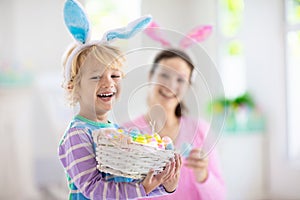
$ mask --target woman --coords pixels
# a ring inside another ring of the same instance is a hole
[[[192,142],[191,151],[183,154],[187,154],[187,157],[183,159],[183,166],[180,172],[180,178],[178,187],[175,192],[169,195],[161,197],[151,198],[150,199],[195,200],[216,200],[225,199],[225,188],[223,179],[220,173],[215,151],[212,151],[206,158],[199,158],[202,152],[201,147],[203,145],[204,139],[208,131],[209,127],[203,120],[196,120],[184,115],[185,109],[182,99],[191,83],[192,74],[194,70],[194,66],[187,54],[177,49],[167,49],[162,51],[155,57],[154,62],[149,75],[150,82],[153,83],[148,94],[148,104],[149,108],[147,113],[124,125],[128,128],[136,127],[145,132],[150,132],[154,129],[161,137],[166,136],[171,138],[176,148],[182,149],[182,144],[188,144]]]

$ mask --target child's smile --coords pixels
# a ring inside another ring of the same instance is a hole
[[[112,100],[112,99],[116,94],[116,92],[102,92],[104,93],[97,94],[97,97],[101,99],[102,101],[107,102]]]
[[[83,116],[92,120],[102,119],[106,118],[107,114],[113,107],[114,102],[118,96],[120,92],[120,82],[122,78],[122,72],[119,70],[111,67],[107,67],[100,63],[92,62],[87,61],[83,67],[82,74],[82,78],[80,83],[80,87],[79,91],[80,97],[79,104],[80,102],[80,114]]]

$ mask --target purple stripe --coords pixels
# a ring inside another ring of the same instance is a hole
[[[88,155],[85,150],[86,150],[87,147],[82,147],[80,148],[79,148],[70,152],[69,152],[67,156],[63,158],[61,158],[61,162],[65,164],[66,164],[66,162],[70,164],[75,160],[79,159],[86,156],[91,155],[90,152]]]
[[[78,131],[79,132],[85,132],[85,129],[84,128],[72,127],[68,130],[67,134],[71,134],[70,133]]]
[[[99,173],[99,171],[95,169],[95,170],[87,174],[83,175],[74,182],[75,185],[78,186],[79,189],[82,188],[85,183],[90,182],[87,186],[84,191],[81,190],[82,193],[88,196],[90,196],[90,193],[95,189],[94,195],[99,196],[99,195],[102,197],[103,190],[104,184],[101,173]],[[90,169],[91,168],[87,168],[87,166],[85,162],[78,164],[70,169],[68,172],[72,178],[78,174]],[[97,184],[98,184],[97,188],[95,188]]]
[[[88,143],[93,144],[92,138],[86,133],[81,131],[78,131],[78,133],[68,137],[67,141],[65,141],[65,145],[75,145],[81,143]]]
[[[163,187],[164,186],[160,186],[156,188],[156,189],[151,192],[150,192],[148,196],[154,197],[159,196],[165,195],[168,194]]]
[[[64,145],[60,145],[59,148],[59,156],[63,155],[71,148],[76,145],[80,144],[84,144],[85,143],[90,145],[88,146],[81,147],[79,148],[83,148],[87,150],[88,150],[89,153],[93,153],[94,152],[93,145],[89,142],[85,141],[81,139],[83,137],[73,136],[72,136],[71,140],[69,140],[65,141]],[[71,153],[72,155],[71,151],[69,154]]]
[[[86,145],[85,147],[81,147],[70,152],[67,157],[69,157],[69,155],[71,155],[75,158],[77,159],[83,157],[94,154],[93,149],[91,146],[87,147]],[[91,153],[90,151],[92,151],[92,154]],[[87,153],[88,150],[88,155]]]
[[[119,183],[109,182],[108,183],[107,192],[106,196],[107,198],[116,199],[116,185],[120,185]]]
[[[91,199],[98,199],[100,198],[95,198],[95,196],[100,196],[102,197],[104,186],[104,182],[101,176],[102,175],[97,172],[96,171],[90,174],[86,175],[84,175],[80,180],[76,181],[82,183],[80,184],[84,184],[88,181],[91,181],[89,185],[86,187],[84,192],[88,194],[89,195]],[[95,191],[94,193],[94,197],[90,196],[93,190]],[[102,199],[101,197],[100,199]]]
[[[129,185],[125,184],[127,185],[123,184],[124,185],[120,184],[119,185],[119,193],[124,195],[125,198],[126,196],[126,192],[125,194],[126,190],[125,192],[125,187]],[[129,195],[128,194],[128,196],[129,196]],[[121,197],[121,196],[120,195],[120,197]]]
[[[85,161],[80,162],[71,167],[68,171],[68,172],[71,176],[72,177],[73,177],[80,173],[91,169],[91,168],[95,168],[97,164],[96,160],[93,158],[91,158]],[[95,169],[95,170],[97,173],[99,172]],[[68,162],[66,163],[70,163],[72,162]]]
[[[127,183],[125,187],[125,185],[124,183],[125,188],[127,186],[129,186],[127,188],[128,198],[130,198],[137,197],[136,184],[137,183],[128,183],[128,185]]]

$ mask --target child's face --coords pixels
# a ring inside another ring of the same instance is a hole
[[[80,108],[80,113],[86,117],[90,116],[91,119],[97,118],[101,118],[101,116],[106,116],[107,112],[113,108],[113,103],[119,95],[120,91],[120,82],[122,78],[122,73],[120,70],[105,66],[97,60],[93,59],[87,59],[82,67],[81,78],[79,89],[79,93],[80,99],[79,98]]]

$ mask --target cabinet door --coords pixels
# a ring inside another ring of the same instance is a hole
[[[244,199],[263,199],[266,189],[265,185],[266,177],[265,170],[266,165],[265,144],[264,135],[260,133],[242,133],[238,135],[227,135],[223,136],[218,145],[220,154],[221,165],[227,189],[227,199],[235,200]]]
[[[29,89],[7,88],[9,89],[0,88],[0,94],[1,98],[0,103],[0,153],[1,160],[0,165],[0,178],[1,176],[0,186],[1,190],[0,195],[0,199],[23,199],[32,198],[38,194],[35,188],[34,175],[34,150],[33,124],[32,109],[33,111],[32,97],[32,91]]]

